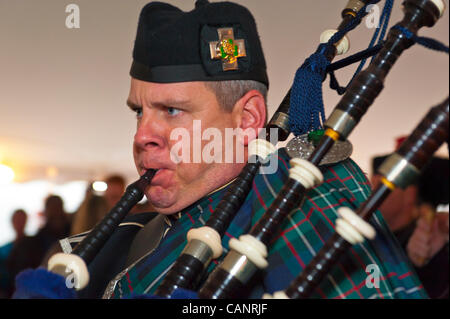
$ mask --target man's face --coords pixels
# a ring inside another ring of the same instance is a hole
[[[14,229],[17,234],[23,234],[26,224],[27,220],[27,216],[26,213],[19,211],[21,212],[16,212],[13,216],[12,220],[12,224]]]
[[[146,196],[158,212],[168,214],[175,213],[196,201],[210,192],[225,184],[237,176],[244,164],[222,163],[206,163],[202,160],[198,163],[193,162],[194,148],[193,135],[200,136],[208,128],[217,128],[224,136],[225,128],[234,128],[239,126],[240,118],[236,112],[227,112],[220,108],[214,93],[206,88],[202,82],[189,82],[164,84],[147,82],[132,79],[129,97],[127,105],[137,113],[137,130],[134,138],[133,149],[135,164],[140,175],[150,168],[159,169],[150,186],[146,191]],[[172,158],[177,157],[174,153],[174,145],[180,144],[180,140],[184,141],[184,145],[190,149],[190,161],[182,161],[177,164]],[[180,136],[171,138],[171,131],[182,128],[189,132],[190,142]],[[201,120],[201,130],[195,132],[194,120]],[[202,141],[200,147],[202,151],[209,140]],[[227,147],[231,147],[222,140],[222,152]]]

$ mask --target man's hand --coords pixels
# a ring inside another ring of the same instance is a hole
[[[435,213],[431,207],[427,205],[422,205],[420,208],[420,216],[415,229],[407,245],[407,252],[409,257],[415,266],[421,267],[427,264],[442,248],[449,240],[449,213]]]

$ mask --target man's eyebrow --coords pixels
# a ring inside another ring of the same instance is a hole
[[[181,107],[189,105],[189,101],[187,100],[166,100],[162,101],[157,101],[151,104],[155,107]]]
[[[187,98],[186,100],[182,99],[176,100],[178,99],[169,99],[167,100],[161,101],[157,101],[152,103],[154,107],[162,107],[177,106],[181,106],[188,105],[191,103],[190,102]],[[132,102],[131,100],[127,100],[126,103],[129,108],[133,110],[138,108],[138,109],[142,108],[142,106]]]
[[[129,108],[133,110],[137,108],[142,108],[141,106],[136,104],[129,100],[127,100],[126,103]]]

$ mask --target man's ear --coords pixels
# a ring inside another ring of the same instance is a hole
[[[242,129],[242,135],[240,139],[245,146],[254,138],[256,138],[260,129],[264,127],[266,119],[266,104],[263,96],[258,90],[250,90],[242,98],[237,101],[233,109],[233,117],[235,120],[238,128]]]

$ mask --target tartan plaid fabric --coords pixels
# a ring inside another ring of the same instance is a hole
[[[252,292],[250,298],[260,298],[264,292],[272,293],[286,288],[290,283],[305,267],[333,233],[338,207],[345,206],[355,209],[369,196],[370,186],[366,176],[352,160],[349,159],[334,165],[321,167],[325,182],[309,191],[302,205],[285,220],[278,235],[273,239],[268,258],[269,266],[263,271],[262,279]],[[355,245],[340,260],[315,291],[313,298],[428,298],[423,287],[403,251],[385,223],[380,213],[376,212],[371,221],[378,234],[374,240]],[[174,223],[157,249],[143,258],[127,271],[116,284],[112,298],[120,298],[135,294],[152,294],[183,249],[186,244],[186,234],[189,229],[202,226],[214,210],[226,189],[222,189],[200,200],[183,211],[179,220]],[[284,149],[280,149],[278,153],[273,155],[278,157],[278,171],[274,174],[258,174],[254,181],[252,190],[243,206],[228,229],[222,241],[225,253],[218,259],[213,261],[208,268],[209,273],[221,261],[228,250],[229,238],[236,238],[249,231],[270,205],[288,178],[289,158]],[[369,275],[375,275],[374,269],[379,270],[379,285],[365,284]]]

